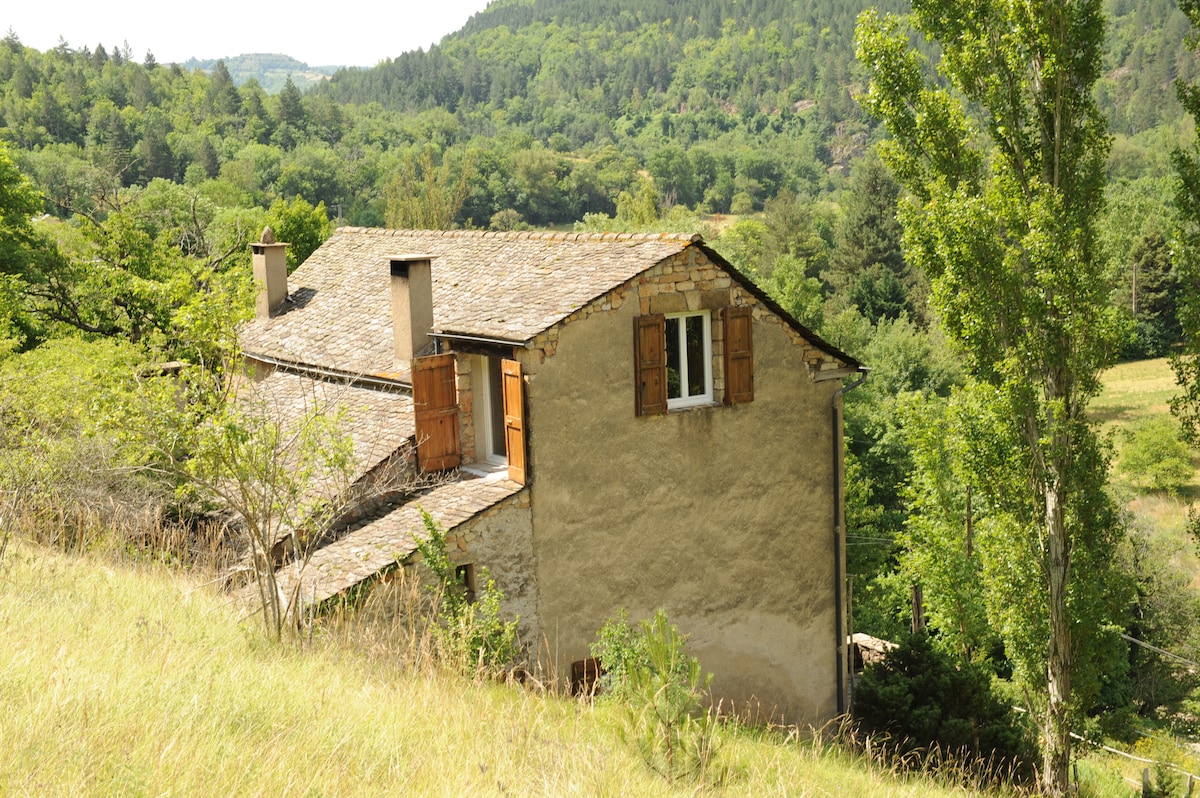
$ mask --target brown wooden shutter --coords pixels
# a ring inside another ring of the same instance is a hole
[[[664,414],[667,409],[666,357],[665,348],[666,325],[665,316],[660,313],[635,317],[634,361],[635,365],[635,411],[638,416]]]
[[[503,359],[501,363],[506,455],[508,463],[508,475],[509,479],[520,484],[526,484],[526,441],[524,415],[524,402],[522,369],[519,361]]]
[[[458,408],[455,375],[455,357],[452,353],[413,359],[412,364],[412,381],[418,466],[424,472],[440,471],[458,467],[461,463]]]
[[[748,307],[730,306],[723,309],[724,339],[725,394],[724,403],[728,405],[753,401],[754,396],[754,376],[752,334],[752,310]]]

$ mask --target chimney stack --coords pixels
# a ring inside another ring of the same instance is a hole
[[[264,228],[260,241],[251,244],[252,254],[253,276],[258,288],[256,303],[256,315],[258,319],[267,319],[276,315],[279,311],[288,294],[287,282],[286,251],[288,244],[276,242],[273,230],[269,226]]]
[[[427,345],[433,324],[431,255],[406,255],[389,259],[390,269],[391,301],[394,337],[394,354],[397,361],[407,364]]]

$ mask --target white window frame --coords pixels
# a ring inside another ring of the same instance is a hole
[[[668,338],[672,335],[672,327],[676,336],[680,354],[680,384],[681,396],[672,398],[668,392],[667,405],[668,409],[683,408],[713,403],[712,333],[711,328],[711,313],[707,311],[665,314],[665,333]],[[687,354],[686,323],[682,320],[698,316],[703,320],[702,341],[703,348],[704,392],[696,395],[686,395],[690,375]],[[664,359],[668,350],[664,349]],[[680,320],[677,324],[672,321]]]

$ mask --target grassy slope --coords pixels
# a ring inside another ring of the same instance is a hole
[[[1112,434],[1116,451],[1119,456],[1125,433],[1140,422],[1169,416],[1169,402],[1178,390],[1173,373],[1166,358],[1118,364],[1103,375],[1103,390],[1090,407],[1091,416],[1101,423],[1103,429]],[[1118,469],[1113,470],[1113,484],[1120,493],[1128,499],[1127,506],[1136,522],[1144,524],[1154,536],[1165,536],[1176,543],[1173,557],[1182,568],[1193,577],[1192,585],[1200,590],[1200,559],[1185,530],[1189,503],[1200,499],[1200,468],[1176,496],[1135,490],[1123,480]]]
[[[453,677],[404,675],[394,662],[319,642],[309,646],[268,646],[237,620],[221,598],[191,587],[182,577],[159,570],[134,570],[48,552],[26,544],[9,549],[0,577],[0,794],[8,795],[442,795],[694,795],[694,789],[671,790],[619,744],[613,708],[532,695],[517,688],[472,684]],[[938,796],[968,794],[922,782],[894,779],[846,756],[743,731],[727,732],[722,756],[732,775],[722,795]]]

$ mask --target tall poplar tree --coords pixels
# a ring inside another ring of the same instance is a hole
[[[1181,422],[1184,435],[1192,445],[1200,444],[1200,144],[1173,153],[1173,160],[1178,177],[1174,202],[1179,225],[1180,246],[1177,250],[1174,265],[1181,290],[1178,317],[1184,337],[1185,354],[1172,358],[1172,365],[1183,392],[1172,401],[1172,411]],[[1200,84],[1180,84],[1178,88],[1179,100],[1193,120],[1200,121]],[[1180,0],[1180,6],[1193,26],[1193,38],[1189,43],[1193,50],[1200,50],[1200,0]],[[1200,519],[1192,517],[1193,532],[1200,532]]]
[[[913,0],[912,26],[940,44],[942,85],[934,83],[899,19],[865,11],[857,32],[858,57],[870,72],[866,108],[884,121],[894,137],[881,148],[886,163],[911,193],[900,209],[905,257],[931,279],[931,300],[972,375],[976,443],[967,454],[969,475],[988,523],[975,530],[985,567],[988,613],[1042,719],[1044,792],[1058,797],[1068,792],[1071,720],[1096,680],[1084,678],[1104,639],[1104,623],[1120,596],[1110,591],[1111,555],[1121,535],[1118,517],[1104,489],[1107,458],[1084,411],[1099,387],[1098,374],[1115,352],[1117,327],[1098,251],[1094,225],[1102,206],[1109,137],[1091,91],[1100,73],[1104,25],[1101,0]]]

